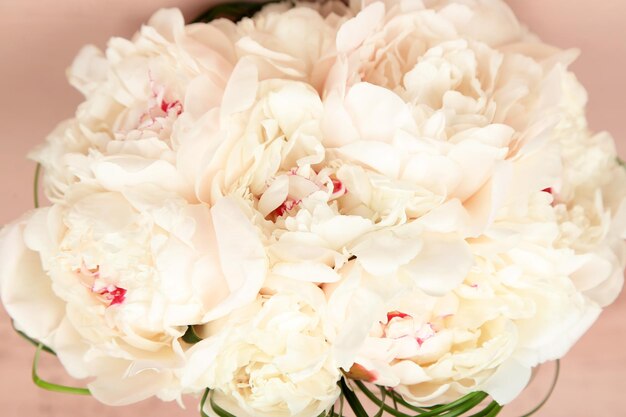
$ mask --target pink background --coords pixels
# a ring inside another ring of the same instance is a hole
[[[7,223],[32,207],[31,185],[34,165],[25,159],[26,152],[41,141],[57,122],[71,116],[81,97],[65,81],[64,72],[81,45],[91,42],[103,48],[107,39],[114,35],[129,37],[158,7],[180,7],[189,19],[206,8],[210,0],[0,0],[0,106],[1,124],[0,181],[3,198],[0,207],[0,224]],[[615,137],[622,157],[626,157],[626,128],[623,123],[626,113],[626,0],[507,0],[520,18],[545,40],[562,47],[579,47],[583,54],[573,68],[588,89],[590,97],[589,116],[592,128],[609,130]],[[562,376],[551,400],[537,416],[560,417],[626,416],[626,406],[623,397],[623,381],[626,376],[626,295],[622,294],[562,362]],[[7,417],[59,417],[63,416],[108,417],[140,416],[165,417],[197,416],[195,400],[187,399],[188,409],[183,411],[175,405],[152,401],[121,408],[106,407],[89,398],[55,394],[40,390],[30,382],[30,368],[33,350],[12,332],[8,318],[2,309],[0,319],[0,415]],[[542,372],[538,380],[525,394],[501,414],[506,417],[521,415],[535,404],[544,391],[549,372]],[[40,372],[49,380],[72,383],[53,359],[46,358]]]

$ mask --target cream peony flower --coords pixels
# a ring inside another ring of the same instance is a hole
[[[218,106],[236,59],[234,48],[225,33],[224,24],[197,24],[185,26],[181,12],[176,9],[165,9],[156,13],[132,40],[117,38],[111,39],[105,54],[92,45],[83,48],[68,71],[69,81],[87,98],[78,108],[75,117],[61,124],[48,138],[46,144],[29,155],[44,167],[44,189],[51,202],[62,201],[68,186],[86,171],[84,157],[92,152],[101,153],[131,168],[137,176],[142,175],[144,182],[150,182],[151,171],[158,165],[162,167],[169,163],[172,180],[179,182],[179,191],[190,201],[194,201],[193,184],[174,168],[177,163],[177,150],[181,146],[178,132],[191,130],[201,116]]]
[[[339,283],[324,286],[339,320],[338,347],[341,366],[380,385],[391,386],[416,406],[448,402],[474,390],[485,390],[501,403],[509,402],[522,390],[534,365],[563,356],[621,289],[624,264],[623,221],[626,174],[617,165],[611,138],[602,135],[590,139],[584,119],[584,92],[566,69],[574,54],[546,46],[524,32],[504,4],[497,1],[388,2],[371,2],[340,28],[337,38],[338,58],[326,82],[323,131],[328,154],[338,153],[347,164],[358,164],[362,185],[366,178],[384,178],[384,186],[422,188],[421,195],[431,195],[419,209],[393,199],[395,226],[361,237],[354,249],[353,276],[344,272]],[[349,193],[352,204],[378,211],[383,198],[370,199],[370,186],[367,194]],[[490,20],[494,32],[466,30],[462,22]],[[349,190],[362,190],[340,170],[337,176]],[[437,303],[454,301],[449,314],[439,316]],[[372,326],[364,333],[363,322]]]
[[[559,101],[564,94],[560,86],[567,74],[563,66],[571,61],[571,53],[562,53],[537,42],[521,31],[508,9],[500,2],[414,2],[373,2],[340,28],[337,37],[338,59],[329,74],[324,95],[325,109],[323,128],[327,146],[352,162],[371,169],[370,182],[377,185],[374,175],[385,177],[385,198],[392,188],[396,196],[414,189],[417,195],[404,201],[391,200],[390,206],[397,207],[401,221],[422,216],[447,201],[459,200],[466,212],[463,231],[468,236],[477,236],[492,222],[499,207],[513,199],[523,204],[530,193],[550,187],[557,181],[560,168],[559,149],[547,139],[563,113]],[[485,38],[488,34],[466,32],[464,22],[485,20],[485,12],[501,33]],[[380,209],[367,197],[353,194],[358,200],[353,203]]]
[[[66,190],[65,201],[33,212],[26,218],[5,228],[0,241],[3,268],[0,272],[2,302],[21,330],[51,347],[72,376],[79,378],[95,378],[88,385],[94,397],[108,404],[127,404],[155,395],[165,400],[180,398],[181,387],[173,371],[185,365],[185,345],[180,339],[188,325],[204,323],[223,316],[255,299],[266,275],[266,256],[257,233],[232,199],[224,198],[211,207],[189,204],[179,197],[144,183],[140,188],[127,187],[123,193],[74,184]],[[40,319],[42,307],[48,310],[45,321]]]
[[[607,133],[592,134],[589,130],[585,116],[587,97],[586,93],[573,74],[568,74],[561,85],[566,99],[560,103],[566,115],[556,129],[555,139],[560,144],[563,169],[558,183],[550,190],[554,197],[553,204],[560,230],[557,246],[574,249],[581,265],[573,275],[574,282],[583,293],[601,306],[606,306],[615,300],[623,285],[623,271],[626,266],[626,246],[623,241],[626,235],[626,172],[619,162],[613,138]]]
[[[326,315],[324,294],[318,287],[310,283],[289,281],[274,276],[268,279],[261,294],[255,303],[234,313],[225,320],[204,327],[203,334],[208,337],[189,350],[189,364],[182,378],[184,385],[196,391],[207,387],[211,389],[215,402],[221,407],[238,416],[277,416],[316,417],[329,408],[337,400],[339,393],[338,381],[341,375],[333,360],[331,347],[326,330]],[[211,415],[215,415],[208,403],[205,411]]]
[[[542,362],[562,357],[598,316],[602,308],[578,289],[574,274],[580,262],[570,248],[558,248],[559,227],[548,192],[536,192],[523,216],[516,214],[518,207],[502,210],[492,226],[480,238],[468,240],[473,261],[471,267],[452,289],[439,294],[428,293],[419,286],[427,280],[409,280],[402,269],[387,272],[384,281],[360,267],[359,257],[353,261],[353,273],[345,274],[345,280],[324,287],[329,297],[329,307],[337,319],[336,353],[342,367],[353,377],[392,388],[412,404],[426,406],[449,402],[473,391],[485,391],[501,404],[507,403],[516,397],[529,380],[531,368]],[[393,246],[395,255],[399,256],[401,246]],[[394,259],[389,255],[382,255],[383,259]],[[427,257],[433,264],[437,257]]]

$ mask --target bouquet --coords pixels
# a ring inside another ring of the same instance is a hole
[[[334,0],[321,3],[229,4],[213,9],[189,26],[178,9],[159,10],[131,40],[112,38],[104,52],[91,45],[81,50],[68,72],[69,82],[85,96],[74,117],[61,123],[30,156],[42,171],[42,186],[50,205],[38,207],[2,229],[0,236],[0,294],[17,331],[36,346],[33,374],[36,384],[52,390],[91,395],[107,405],[125,405],[151,397],[182,402],[187,395],[199,398],[201,415],[281,417],[343,416],[344,400],[358,417],[367,415],[361,402],[367,397],[379,412],[399,416],[494,416],[524,389],[536,365],[561,358],[620,292],[626,260],[626,175],[608,133],[591,133],[585,118],[586,92],[567,68],[578,53],[546,45],[522,26],[502,0],[393,0],[344,3]],[[56,355],[71,376],[84,382],[79,389],[40,380],[36,365],[42,350]]]

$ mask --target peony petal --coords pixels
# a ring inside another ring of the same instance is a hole
[[[385,88],[368,83],[362,82],[351,87],[345,98],[345,105],[362,139],[367,140],[390,142],[396,129],[416,130],[415,122],[407,105],[397,94]]]
[[[52,289],[51,280],[43,269],[40,254],[27,247],[24,241],[24,230],[27,223],[36,224],[38,234],[43,235],[47,234],[46,219],[49,208],[31,212],[21,219],[3,228],[0,234],[0,296],[6,310],[15,322],[16,327],[31,337],[40,340],[44,343],[48,343],[52,334],[59,326],[65,314],[65,303],[55,295]],[[48,239],[47,235],[42,238]]]
[[[128,155],[121,156],[109,156],[93,162],[91,168],[98,182],[105,188],[112,191],[121,191],[128,187],[149,184],[157,185],[165,189],[177,192],[193,201],[193,191],[190,186],[175,167],[171,164],[163,160],[152,160],[141,157]]]
[[[223,97],[220,116],[221,124],[224,126],[229,116],[249,109],[254,103],[256,98],[258,85],[258,72],[256,66],[248,59],[243,58],[239,60],[232,72],[225,89]]]
[[[109,64],[101,50],[93,45],[87,45],[82,48],[74,60],[68,72],[68,79],[71,85],[77,89],[87,97],[91,96],[98,88],[100,84],[106,79],[107,72],[109,69]]]
[[[417,257],[403,268],[414,281],[415,285],[429,295],[442,296],[454,289],[463,282],[474,262],[473,256],[469,246],[464,240],[453,234],[446,234],[426,233],[422,236],[423,246]]]
[[[98,360],[97,379],[87,385],[92,395],[99,401],[107,405],[116,406],[121,406],[131,404],[149,398],[170,387],[174,384],[172,372],[168,370],[146,369],[133,375],[128,375],[128,370],[131,363],[127,361],[111,358],[107,358]]]
[[[336,282],[341,279],[340,275],[332,268],[325,264],[317,262],[298,262],[294,263],[278,263],[272,268],[272,272],[278,275],[288,278],[301,281],[307,281],[317,283],[327,283]]]
[[[423,240],[417,236],[412,236],[404,237],[400,235],[392,230],[383,230],[367,236],[350,251],[356,256],[359,263],[368,272],[377,276],[384,276],[395,273],[399,267],[406,264],[416,257],[423,247]]]
[[[342,53],[349,52],[358,47],[383,20],[385,12],[385,6],[383,2],[375,2],[362,10],[353,18],[345,22],[339,29],[336,36],[336,45],[338,52]]]
[[[183,107],[186,113],[192,115],[195,119],[199,119],[203,115],[211,109],[219,107],[222,102],[222,97],[224,93],[224,87],[218,84],[207,75],[202,74],[192,80],[188,85]]]
[[[404,360],[396,363],[392,366],[393,372],[398,376],[400,384],[411,385],[420,383],[428,381],[432,379],[422,368],[414,362],[409,360]]]
[[[481,389],[490,395],[498,404],[503,405],[508,403],[517,397],[527,385],[531,376],[531,368],[523,365],[514,359],[509,359],[498,367],[497,371],[484,383]]]
[[[229,297],[205,315],[202,321],[206,322],[222,316],[235,309],[255,299],[265,279],[267,268],[267,260],[265,250],[258,232],[233,199],[225,197],[217,201],[211,209],[211,215],[213,220],[222,268],[229,288],[231,292]]]
[[[358,140],[344,146],[337,150],[338,154],[345,160],[357,162],[364,164],[386,176],[393,178],[397,178],[400,167],[400,159],[398,150],[386,143],[372,140]]]
[[[259,200],[257,209],[262,216],[266,217],[273,211],[283,204],[287,200],[289,193],[289,177],[284,175],[283,175],[276,178],[262,195]]]

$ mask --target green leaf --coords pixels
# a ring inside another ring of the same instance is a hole
[[[39,377],[37,372],[39,361],[40,354],[43,349],[43,345],[39,344],[36,350],[33,362],[32,371],[32,378],[34,383],[39,387],[50,391],[80,395],[90,395],[90,391],[85,388],[79,388],[60,385],[48,382],[44,380]]]
[[[457,417],[477,406],[487,397],[487,394],[482,392],[473,392],[451,403],[434,407],[427,411],[420,409],[412,411],[417,411],[419,417],[436,417],[440,416],[451,417]],[[386,404],[366,387],[361,381],[353,381],[358,387],[370,400],[384,409],[388,413],[397,417],[413,417],[394,408]]]
[[[354,413],[356,417],[368,417],[367,413],[361,404],[358,398],[354,392],[348,387],[345,381],[345,378],[342,378],[340,381],[341,390],[346,400],[350,406]]]
[[[237,417],[232,414],[228,412],[215,403],[213,397],[213,392],[211,391],[209,395],[209,399],[210,405],[213,411],[220,417]]]
[[[471,410],[477,406],[482,402],[485,397],[481,396],[474,396],[474,397],[460,404],[456,407],[446,412],[445,417],[459,417],[466,413],[466,412]]]
[[[520,417],[529,417],[534,414],[544,406],[551,396],[556,386],[557,382],[559,378],[560,370],[560,361],[556,359],[555,367],[555,371],[551,386],[548,392],[541,402],[537,406],[527,413]]]
[[[385,411],[394,416],[399,417],[413,417],[401,412],[386,404],[382,401],[373,393],[366,387],[364,383],[355,380],[353,381],[362,392],[373,402],[381,407]]]
[[[15,332],[23,338],[34,346],[37,347],[41,345],[42,346],[42,350],[53,355],[57,355],[56,354],[52,349],[38,341],[30,337],[22,331],[18,330],[15,326],[14,320],[12,320],[11,323],[13,328]]]
[[[201,417],[209,417],[204,411],[204,407],[210,390],[207,388],[204,392],[200,402],[200,409]]]
[[[420,414],[420,417],[433,417],[441,415],[444,412],[451,412],[458,409],[462,407],[468,403],[474,403],[478,404],[484,400],[487,396],[487,394],[483,392],[475,392],[466,395],[459,399],[448,404],[443,405],[432,408],[429,412],[424,413]]]
[[[625,168],[626,168],[626,162],[620,158],[618,156],[616,159],[618,164]]]
[[[221,4],[211,8],[193,20],[193,23],[197,23],[202,22],[206,23],[219,18],[225,18],[235,22],[240,20],[245,17],[250,17],[263,8],[267,4],[278,2],[282,0],[274,0],[270,1],[257,3],[249,2],[233,2]]]
[[[395,410],[398,410],[398,403],[395,396],[393,395],[391,395],[393,406]],[[383,390],[385,389],[381,387],[381,392],[387,390]],[[390,392],[393,393],[393,391]]]
[[[472,415],[468,417],[495,417],[501,411],[502,407],[497,402],[493,401],[489,404],[489,405],[479,412]]]
[[[333,417],[335,416],[334,407],[335,409],[335,404],[332,405],[332,406],[325,415],[325,417]]]
[[[198,336],[194,329],[193,325],[189,325],[185,333],[182,337],[183,341],[184,341],[189,344],[195,344],[203,340],[200,336]]]
[[[35,208],[39,208],[39,181],[41,169],[41,164],[37,163],[35,170],[33,186],[33,190],[34,206]]]
[[[373,416],[375,417],[381,417],[385,411],[383,406],[381,405],[378,412]],[[381,396],[380,401],[381,399],[382,404],[385,404],[386,395],[386,391],[383,389],[381,389]]]
[[[343,395],[345,394],[341,393],[339,399],[340,406],[339,407],[339,417],[344,417],[343,413],[345,396]]]
[[[406,408],[421,413],[428,412],[430,408],[431,409],[436,407],[418,407],[413,405],[409,403],[405,400],[397,393],[392,390],[388,390],[388,394],[393,398],[394,403],[400,404]]]

